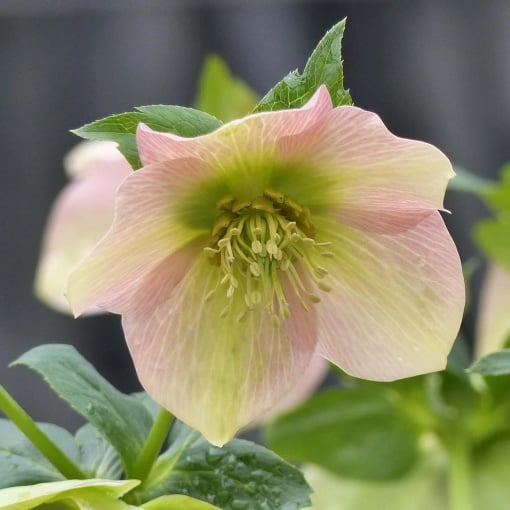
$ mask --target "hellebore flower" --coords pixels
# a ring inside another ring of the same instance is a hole
[[[493,264],[488,267],[481,291],[477,327],[476,356],[481,357],[504,348],[506,342],[510,336],[510,271],[506,268]]]
[[[70,273],[84,258],[107,231],[112,222],[114,213],[114,197],[119,184],[132,170],[113,142],[82,142],[69,152],[64,161],[64,166],[71,181],[60,194],[52,207],[43,238],[41,254],[36,272],[34,288],[38,298],[52,308],[64,312],[70,312],[69,304],[65,296]]]
[[[391,380],[442,369],[460,324],[464,301],[464,288],[459,256],[439,213],[448,179],[454,175],[448,159],[437,149],[424,143],[402,139],[391,134],[376,115],[351,106],[333,108],[326,86],[321,86],[307,104],[298,109],[259,113],[229,123],[207,135],[189,138],[154,131],[140,123],[136,139],[143,168],[131,174],[117,191],[115,219],[110,230],[70,278],[68,296],[76,316],[93,305],[121,314],[125,336],[143,387],[157,401],[217,445],[228,441],[240,429],[274,406],[298,383],[314,354],[324,357],[354,376],[377,380]]]

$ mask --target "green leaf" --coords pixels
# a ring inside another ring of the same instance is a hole
[[[303,508],[309,505],[310,490],[301,472],[270,451],[256,444],[242,440],[234,440],[220,448],[211,445],[196,431],[179,422],[175,422],[170,433],[170,447],[157,461],[153,470],[140,488],[133,495],[135,501],[144,502],[168,494],[177,494],[186,495],[207,502],[224,510],[256,509],[274,510]]]
[[[0,418],[0,488],[63,480],[63,476],[59,472],[39,451],[11,421]],[[72,435],[64,429],[55,425],[42,423],[37,424],[45,434],[58,445],[67,456],[76,462],[79,455]]]
[[[143,505],[141,508],[148,510],[218,510],[218,507],[214,506],[202,501],[183,495],[170,495],[168,496],[163,496],[153,500]]]
[[[454,166],[455,176],[448,184],[448,190],[470,193],[478,196],[482,196],[495,186],[496,182],[482,178],[468,170],[455,164]]]
[[[75,439],[79,452],[79,466],[86,472],[90,478],[115,479],[120,479],[122,474],[122,464],[116,451],[90,424],[86,424],[77,431]]]
[[[308,101],[321,84],[325,84],[329,90],[334,106],[347,105],[353,104],[348,90],[343,89],[343,64],[341,56],[341,47],[345,26],[345,18],[329,30],[318,44],[309,59],[302,74],[295,70],[288,74],[265,95],[255,109],[256,112],[296,108],[300,107]]]
[[[195,105],[197,109],[208,113],[225,122],[230,121],[245,116],[251,112],[259,99],[257,95],[245,82],[238,78],[232,76],[225,62],[217,55],[211,55],[206,60],[200,77],[197,97],[195,101]]]
[[[139,399],[121,393],[96,372],[93,366],[82,357],[71,345],[47,344],[36,347],[23,355],[12,365],[24,365],[40,373],[53,390],[87,420],[117,451],[121,459],[125,472],[129,474],[137,459],[152,424],[152,419],[147,409]]]
[[[510,349],[505,349],[485,356],[476,361],[468,370],[472,373],[477,373],[486,376],[505,376],[510,374]]]
[[[312,495],[313,510],[380,510],[386,508],[393,510],[448,510],[447,496],[445,488],[444,459],[427,456],[419,461],[415,467],[403,477],[394,480],[380,481],[371,481],[342,478],[314,465],[306,465],[303,470],[314,491]],[[481,508],[492,509],[489,505]],[[386,458],[379,461],[385,462]]]
[[[502,437],[499,437],[493,440],[483,444],[475,450],[473,461],[474,470],[473,485],[473,493],[475,500],[474,508],[479,509],[502,510],[507,510],[510,499],[510,471],[509,467],[510,451],[510,437],[508,433]]]
[[[486,203],[495,211],[502,213],[510,214],[510,164],[507,164],[501,168],[499,183],[492,183],[492,186],[483,189],[483,197]]]
[[[267,427],[265,435],[270,448],[283,457],[302,462],[312,462],[342,476],[364,479],[381,480],[402,476],[412,465],[416,456],[417,441],[420,430],[398,406],[393,397],[380,386],[379,388],[331,389],[321,392],[310,399],[299,408],[278,419]]]
[[[76,135],[89,140],[104,140],[116,142],[120,150],[134,169],[140,168],[142,164],[139,158],[136,142],[136,130],[139,123],[145,123],[152,129],[164,132],[168,132],[185,137],[191,137],[209,133],[221,126],[221,122],[211,115],[194,109],[177,106],[156,105],[138,107],[135,112],[130,112],[113,115],[85,125],[72,131]]]
[[[45,483],[29,486],[13,487],[0,490],[0,510],[27,510],[45,505],[44,508],[78,510],[102,510],[106,509],[113,510],[128,510],[130,507],[117,499],[140,483],[136,480],[124,481],[96,480],[67,480],[57,482]]]
[[[142,402],[147,409],[154,420],[157,416],[161,408],[146,392],[141,391],[141,392],[132,393],[131,396],[137,399]]]
[[[488,219],[478,222],[474,227],[473,232],[475,241],[484,252],[488,259],[498,264],[503,267],[510,268],[510,216],[506,219]]]

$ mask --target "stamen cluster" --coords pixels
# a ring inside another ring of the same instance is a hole
[[[280,278],[283,271],[291,287],[304,309],[308,311],[308,302],[320,302],[319,296],[309,291],[308,282],[314,282],[317,287],[325,291],[331,290],[324,280],[328,273],[327,269],[320,264],[320,257],[332,256],[331,252],[322,249],[330,243],[316,243],[315,238],[316,233],[310,211],[279,191],[267,188],[261,196],[254,199],[237,198],[229,195],[222,198],[217,204],[220,214],[213,226],[209,245],[205,249],[212,264],[219,266],[221,271],[217,286],[210,295],[220,287],[225,287],[229,303],[222,312],[223,317],[230,312],[232,300],[238,288],[243,288],[245,309],[239,318],[243,318],[247,312],[264,304],[270,314],[275,328],[290,315],[290,310]],[[305,270],[307,278],[303,278]]]

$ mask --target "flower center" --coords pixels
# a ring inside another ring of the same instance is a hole
[[[273,189],[266,189],[261,197],[253,199],[241,199],[231,196],[224,197],[216,204],[221,213],[213,225],[210,242],[205,249],[212,264],[220,267],[221,274],[213,293],[220,287],[225,287],[229,301],[221,316],[227,315],[230,311],[233,297],[242,287],[244,294],[244,310],[240,319],[248,312],[264,304],[271,316],[275,328],[290,315],[289,305],[280,281],[281,272],[285,273],[292,290],[306,311],[310,302],[317,303],[321,299],[309,290],[303,279],[303,269],[310,280],[321,290],[329,292],[330,288],[324,280],[328,272],[321,264],[321,258],[331,256],[331,252],[324,251],[324,247],[331,243],[316,243],[315,238],[316,234],[310,211],[282,193]]]

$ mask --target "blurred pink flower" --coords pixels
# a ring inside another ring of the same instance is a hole
[[[35,278],[35,292],[38,298],[49,306],[63,312],[70,312],[69,304],[65,296],[70,273],[83,259],[106,232],[113,221],[115,192],[122,181],[132,170],[113,142],[81,142],[67,156],[63,164],[71,181],[58,196],[51,210],[43,237],[41,252]],[[89,313],[93,311],[105,311],[89,309]]]
[[[477,326],[476,350],[475,355],[479,357],[495,352],[504,348],[505,341],[510,337],[510,270],[493,264],[488,267],[484,282],[481,290]]]
[[[207,135],[191,138],[156,132],[141,124],[136,137],[143,168],[129,175],[117,192],[115,220],[107,234],[71,276],[68,296],[76,315],[94,305],[121,314],[125,335],[142,385],[155,400],[204,434],[214,444],[224,444],[239,430],[272,408],[300,382],[314,354],[324,357],[354,376],[377,380],[390,380],[442,369],[459,327],[464,305],[464,288],[459,255],[439,213],[448,180],[454,175],[447,157],[430,145],[393,136],[376,115],[351,106],[333,108],[327,89],[323,85],[303,108],[254,114],[230,123]]]

